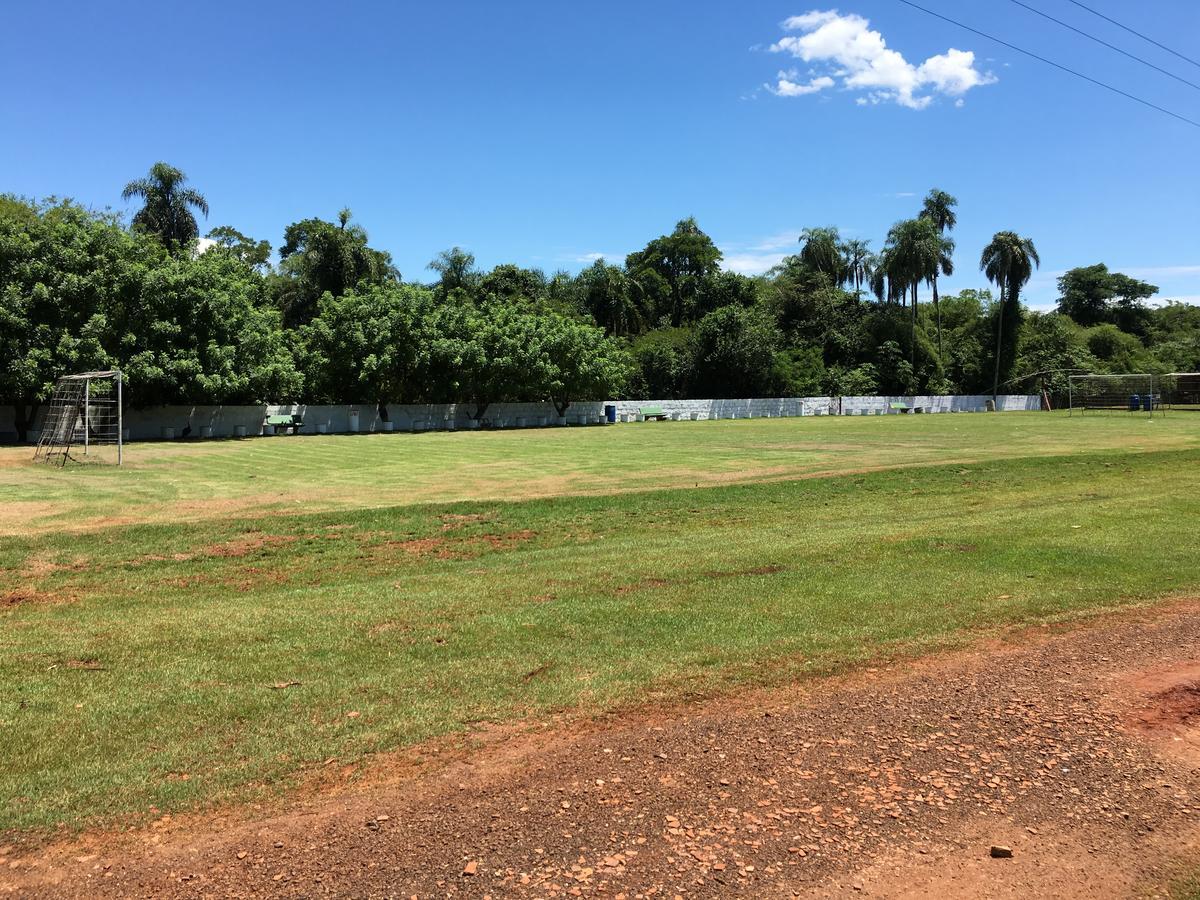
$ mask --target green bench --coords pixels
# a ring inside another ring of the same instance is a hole
[[[290,414],[286,415],[273,415],[267,416],[265,424],[277,433],[282,429],[285,434],[289,428],[293,434],[297,433],[299,429],[303,427],[303,416],[299,414]]]
[[[912,414],[921,413],[924,411],[924,407],[914,406],[909,406],[901,402],[889,402],[889,409],[904,414]]]
[[[643,407],[638,410],[643,419],[648,421],[652,419],[660,421],[665,421],[668,417],[666,412],[660,407],[652,406],[648,407]]]

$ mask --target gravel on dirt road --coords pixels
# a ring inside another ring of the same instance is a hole
[[[131,835],[96,835],[31,852],[0,846],[0,890],[28,896],[236,897],[458,897],[931,896],[1120,896],[1159,891],[1179,865],[1200,864],[1200,605],[1188,601],[1103,616],[1077,627],[1016,631],[965,651],[878,666],[835,679],[540,729],[508,729],[481,747],[397,776],[381,770],[368,784],[291,799],[271,813],[166,819]]]

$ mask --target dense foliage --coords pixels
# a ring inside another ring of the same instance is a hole
[[[563,414],[572,401],[625,395],[657,398],[995,392],[1045,389],[1052,398],[1065,390],[1067,372],[1190,371],[1200,368],[1200,309],[1180,304],[1146,305],[1158,288],[1098,264],[1070,270],[1058,279],[1060,298],[1056,312],[1031,312],[1021,305],[1022,290],[1040,261],[1032,239],[999,231],[981,254],[980,272],[996,288],[939,296],[938,278],[952,273],[956,198],[934,189],[914,216],[891,227],[878,254],[866,239],[844,240],[833,226],[805,229],[795,253],[765,275],[752,278],[721,269],[722,253],[691,217],[618,264],[600,259],[577,275],[504,265],[482,272],[469,252],[455,246],[431,261],[429,283],[404,281],[388,253],[370,246],[368,233],[343,209],[333,222],[313,217],[286,226],[275,266],[270,244],[223,224],[200,242],[193,210],[208,214],[208,205],[177,169],[160,163],[123,193],[145,202],[128,227],[119,217],[58,200],[36,202],[0,195],[0,402],[13,405],[21,435],[61,373],[118,366],[128,374],[131,403],[366,402],[380,406],[410,402],[465,402],[481,418],[493,402],[551,400]]]

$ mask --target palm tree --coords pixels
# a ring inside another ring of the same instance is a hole
[[[835,285],[842,283],[844,262],[840,247],[840,237],[835,227],[804,228],[799,240],[802,246],[799,256],[803,262],[816,271],[825,273]]]
[[[133,217],[133,225],[158,236],[167,247],[177,249],[188,244],[199,236],[199,228],[190,208],[197,208],[206,218],[210,210],[206,199],[194,189],[183,186],[187,179],[182,171],[161,161],[152,166],[147,177],[129,182],[121,193],[124,201],[138,196],[144,200],[144,207]]]
[[[1020,289],[1030,280],[1034,266],[1040,266],[1040,259],[1031,239],[1022,237],[1011,231],[1003,231],[995,234],[992,240],[984,249],[981,256],[980,267],[990,282],[998,287],[1000,296],[997,320],[997,331],[993,391],[993,401],[998,394],[1004,316],[1007,308],[1019,302]]]
[[[911,323],[910,328],[912,363],[915,371],[916,365],[916,327],[918,315],[918,287],[921,281],[928,282],[937,271],[941,254],[941,245],[943,240],[930,220],[919,218],[898,222],[888,231],[887,246],[888,281],[899,289],[902,295],[911,292]]]
[[[843,255],[843,271],[845,284],[853,284],[857,300],[861,291],[862,285],[869,281],[872,269],[873,255],[869,248],[869,241],[860,239],[849,239],[841,244],[841,251]]]
[[[938,228],[939,233],[944,233],[949,230],[953,230],[957,223],[957,218],[954,208],[958,202],[956,198],[944,191],[934,188],[928,193],[924,200],[920,217],[931,219]]]
[[[938,351],[940,360],[942,352],[941,321],[937,279],[939,268],[941,273],[948,276],[953,274],[952,255],[954,251],[954,242],[945,236],[946,232],[953,230],[957,223],[957,218],[954,208],[958,202],[956,198],[944,191],[935,188],[930,190],[924,200],[920,216],[933,222],[943,239],[943,246],[939,252],[941,258],[932,275],[931,284],[933,302],[937,318]]]

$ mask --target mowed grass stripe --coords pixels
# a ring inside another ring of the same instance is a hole
[[[607,428],[538,429],[500,432],[291,437],[206,442],[131,445],[126,468],[91,466],[54,470],[30,464],[25,448],[0,449],[0,534],[134,522],[251,515],[293,508],[310,511],[490,498],[502,499],[618,492],[765,480],[881,467],[1122,450],[1146,451],[1200,447],[1198,422],[1183,415],[1152,420],[1126,416],[1070,418],[1057,414],[1013,414],[815,418],[631,424]]]
[[[598,711],[641,699],[774,681],[900,650],[917,650],[981,627],[1054,618],[1200,587],[1200,561],[1188,550],[1200,483],[1200,450],[1147,453],[1100,453],[882,472],[840,478],[528,501],[411,506],[103,529],[80,535],[53,533],[0,539],[0,576],[31,593],[3,611],[0,656],[0,828],[14,830],[113,821],[275,791],[330,756],[344,763],[491,720],[508,720],[560,710]]]

